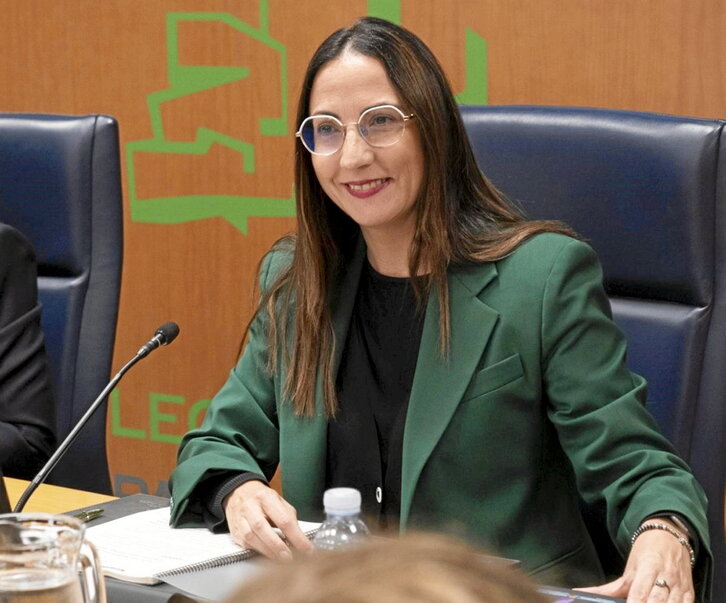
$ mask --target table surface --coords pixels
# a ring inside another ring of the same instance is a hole
[[[117,497],[45,484],[41,484],[28,501],[25,507],[24,512],[39,512],[62,513],[83,507],[92,506],[117,499]],[[150,587],[108,579],[106,580],[108,603],[166,603],[176,594],[179,598],[179,591],[166,584]],[[10,501],[12,506],[18,500],[29,483],[28,481],[4,477]],[[617,599],[602,598],[603,602]],[[193,601],[193,599],[182,599],[184,601]]]
[[[102,494],[77,490],[69,488],[45,484],[41,484],[31,496],[25,506],[23,512],[63,513],[75,509],[115,500],[116,497]],[[30,482],[29,481],[5,477],[5,483],[12,508]]]
[[[92,506],[118,499],[112,496],[46,484],[41,484],[32,495],[25,506],[22,512],[33,512],[62,513],[84,507]],[[111,579],[106,579],[106,586],[108,603],[167,603],[177,591],[168,585],[162,585],[150,587],[127,583]],[[13,507],[30,482],[23,480],[5,477],[4,479],[11,505]]]

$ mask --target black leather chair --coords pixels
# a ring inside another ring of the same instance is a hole
[[[38,259],[39,297],[43,307],[41,320],[53,377],[58,409],[58,439],[63,439],[109,380],[118,310],[122,259],[122,205],[118,129],[114,118],[99,115],[73,116],[19,114],[0,114],[0,221],[11,225],[24,233],[34,246]],[[101,407],[48,478],[52,483],[101,492],[111,491],[105,444],[106,410]]]
[[[635,112],[561,107],[504,106],[496,107],[462,107],[462,114],[480,166],[486,175],[530,217],[563,220],[581,234],[599,254],[615,319],[628,337],[630,368],[649,379],[648,408],[702,483],[710,499],[709,517],[715,554],[716,582],[713,601],[726,601],[725,571],[726,555],[724,544],[724,476],[726,472],[726,254],[726,141],[723,122]]]

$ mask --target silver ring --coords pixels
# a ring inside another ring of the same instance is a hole
[[[665,579],[659,578],[655,580],[654,585],[654,586],[666,588],[669,594],[670,592],[670,587],[668,584]]]

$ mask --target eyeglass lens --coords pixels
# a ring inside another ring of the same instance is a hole
[[[405,125],[404,115],[394,107],[374,107],[362,113],[357,123],[359,133],[371,146],[380,147],[389,146],[396,143],[402,136]],[[306,117],[300,129],[301,139],[310,152],[327,155],[334,153],[342,147],[346,132],[346,126],[336,118],[331,116],[322,115]]]

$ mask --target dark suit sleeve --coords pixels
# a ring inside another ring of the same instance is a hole
[[[605,505],[608,531],[623,557],[629,553],[631,535],[644,519],[665,510],[684,516],[695,529],[701,548],[694,578],[703,591],[710,580],[712,562],[705,511],[707,498],[687,466],[660,432],[650,414],[645,410],[646,386],[644,379],[630,372],[626,364],[626,346],[624,337],[611,318],[609,305],[603,286],[600,265],[592,249],[581,242],[573,241],[563,247],[548,277],[542,307],[543,349],[550,418],[557,429],[560,441],[572,464],[580,493],[586,502]]]
[[[29,243],[15,230],[0,223],[0,463],[5,475],[31,479],[49,457],[55,443],[55,410],[42,332],[40,326],[40,306],[37,300],[37,283],[35,259]]]

